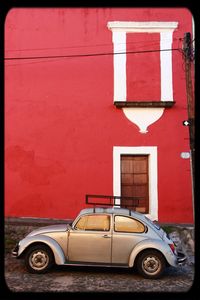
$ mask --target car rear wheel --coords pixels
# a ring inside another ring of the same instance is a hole
[[[48,271],[52,265],[54,260],[52,251],[45,245],[36,245],[31,247],[30,247],[27,252],[25,258],[25,264],[28,271],[32,273],[44,273]]]
[[[137,269],[138,271],[143,277],[151,279],[156,279],[161,277],[164,271],[166,265],[165,260],[162,254],[155,250],[148,250],[140,254],[137,260]]]

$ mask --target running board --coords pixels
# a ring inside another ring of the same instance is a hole
[[[120,264],[102,264],[94,263],[90,263],[84,262],[86,263],[80,262],[65,262],[64,265],[73,266],[84,266],[91,267],[89,266],[94,267],[110,267],[125,268],[129,268],[129,266],[128,265]]]

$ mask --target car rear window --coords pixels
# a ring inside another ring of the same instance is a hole
[[[139,233],[143,233],[145,231],[145,227],[142,223],[135,219],[129,217],[123,216],[115,216],[115,221],[114,228],[116,232],[126,232]]]

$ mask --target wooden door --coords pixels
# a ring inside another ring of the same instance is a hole
[[[122,155],[121,158],[121,197],[138,197],[139,202],[138,206],[133,210],[143,213],[149,213],[149,195],[148,162],[148,155]],[[122,207],[127,205],[128,201],[122,198],[121,203]]]

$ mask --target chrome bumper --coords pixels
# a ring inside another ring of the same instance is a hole
[[[180,266],[185,264],[187,260],[187,257],[182,253],[178,253],[177,258],[177,264]]]
[[[12,251],[12,255],[13,257],[17,257],[18,255],[19,245],[18,242]]]

